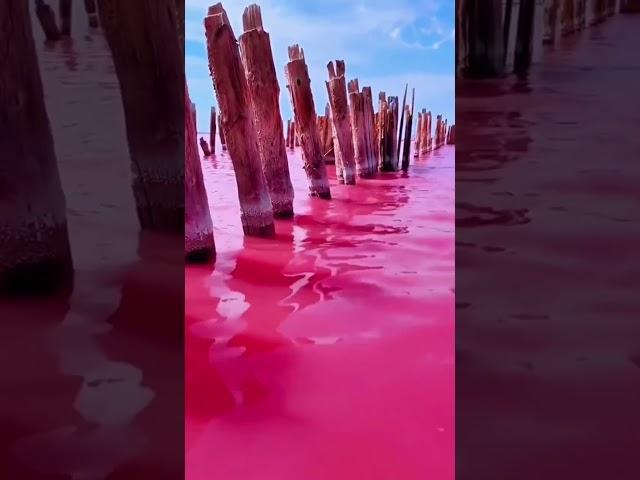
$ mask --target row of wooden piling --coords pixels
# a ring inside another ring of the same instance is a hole
[[[45,35],[46,40],[50,42],[55,42],[64,37],[70,37],[72,32],[72,0],[58,0],[58,10],[59,22],[52,7],[43,0],[35,0],[36,14],[38,20]],[[99,28],[99,22],[96,0],[84,0],[84,6],[90,28]]]
[[[582,30],[589,26],[601,23],[616,13],[640,12],[640,0],[545,0],[541,5],[539,0],[521,0],[516,4],[512,0],[457,0],[456,49],[456,72],[467,77],[498,77],[508,73],[507,66],[511,64],[507,57],[509,46],[513,9],[517,5],[518,14],[516,25],[513,65],[513,73],[523,75],[527,74],[533,59],[533,52],[538,46],[534,44],[534,32],[542,29],[542,44],[553,45],[559,36],[566,37]],[[536,16],[536,8],[544,8],[541,16]],[[535,25],[536,18],[541,18],[542,25]]]
[[[379,113],[374,113],[371,87],[360,87],[358,79],[346,80],[344,60],[329,62],[326,86],[329,100],[322,115],[317,115],[304,50],[298,44],[288,47],[288,61],[285,66],[286,85],[295,118],[287,121],[285,134],[278,102],[279,90],[269,36],[264,29],[259,5],[250,5],[243,12],[243,32],[237,41],[223,6],[219,3],[210,7],[204,20],[210,71],[219,109],[217,126],[215,109],[211,110],[210,141],[214,146],[216,130],[232,161],[236,179],[243,228],[246,235],[271,236],[275,234],[274,219],[293,216],[293,188],[291,183],[286,149],[300,145],[310,196],[331,200],[331,191],[327,174],[327,163],[335,163],[337,176],[341,183],[354,185],[357,178],[371,178],[379,171],[408,170],[415,90],[412,95],[411,106],[406,105],[407,85],[401,110],[396,96],[386,98],[384,92],[379,95]],[[444,145],[446,138],[446,124],[439,115],[434,149]],[[201,147],[206,156],[216,150],[200,138]],[[210,216],[204,208],[198,210],[199,214]],[[206,197],[197,187],[194,194]],[[205,204],[202,197],[196,204]],[[408,126],[403,130],[405,118]]]
[[[210,7],[205,23],[211,73],[223,120],[220,130],[227,138],[237,180],[245,234],[256,231],[268,234],[271,230],[251,225],[256,219],[247,212],[260,210],[259,219],[270,218],[264,198],[270,196],[274,216],[291,216],[293,212],[290,202],[292,196],[285,147],[291,148],[299,139],[311,195],[326,199],[331,198],[325,163],[335,162],[339,182],[354,185],[356,177],[370,178],[379,171],[396,171],[408,168],[413,114],[413,101],[410,109],[406,104],[406,88],[398,126],[398,97],[385,98],[384,92],[380,95],[379,113],[375,114],[370,86],[361,89],[357,78],[346,83],[344,61],[329,62],[327,66],[329,79],[326,83],[329,100],[323,116],[317,116],[303,49],[296,44],[288,48],[289,61],[285,67],[288,91],[296,120],[287,122],[286,143],[282,143],[284,138],[277,100],[279,92],[268,35],[263,28],[260,10],[257,5],[248,6],[243,15],[244,32],[239,38],[239,54],[234,49],[234,37],[222,4]],[[254,137],[259,149],[260,165],[248,159]],[[445,133],[438,131],[435,149],[444,144]],[[232,141],[229,136],[237,135],[245,141],[242,145]],[[262,184],[263,175],[269,192],[256,191]],[[405,138],[400,138],[406,112],[408,128],[404,130]],[[256,207],[255,197],[262,198],[261,208]],[[403,149],[404,155],[400,165],[400,153]],[[256,128],[251,129],[251,117]],[[245,189],[250,183],[253,189]]]
[[[3,0],[0,10],[0,28],[5,43],[17,47],[5,49],[0,76],[0,185],[6,186],[0,208],[0,292],[63,288],[72,285],[74,269],[68,233],[64,191],[61,184],[30,19],[30,3],[25,0]],[[132,188],[141,229],[183,235],[185,231],[185,197],[192,198],[190,194],[185,195],[185,169],[188,177],[193,177],[193,169],[185,168],[185,146],[182,135],[175,135],[185,122],[185,136],[191,132],[184,99],[184,66],[183,43],[180,34],[183,13],[175,0],[156,0],[152,2],[100,1],[85,1],[85,7],[97,26],[98,13],[121,87],[132,174]],[[36,1],[36,15],[48,41],[58,40],[62,35],[52,10],[44,1]],[[71,33],[70,2],[61,2],[63,17],[61,25],[64,34]],[[164,82],[150,80],[149,65],[157,77]],[[20,108],[16,108],[16,99],[21,99]],[[148,115],[152,108],[156,115]],[[214,252],[212,245],[206,251]]]

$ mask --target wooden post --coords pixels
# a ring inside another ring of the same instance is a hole
[[[215,155],[216,141],[217,114],[216,109],[213,105],[210,112],[210,131],[209,140],[211,152]]]
[[[464,71],[465,76],[474,77],[497,77],[502,75],[504,67],[504,52],[505,46],[503,42],[503,23],[502,0],[466,0],[461,4],[460,13],[462,30],[460,34],[463,44],[461,49],[466,55]]]
[[[36,15],[45,35],[46,40],[52,42],[60,40],[61,35],[56,22],[55,14],[50,6],[43,1],[45,0],[36,0]]]
[[[327,104],[325,108],[325,115],[321,116],[317,116],[317,123],[318,133],[320,141],[321,151],[323,155],[323,158],[326,164],[331,164],[335,162],[335,158],[333,142],[331,117],[329,104]]]
[[[60,28],[60,33],[65,36],[71,36],[72,8],[72,0],[59,0],[59,12],[61,25]]]
[[[555,43],[556,33],[558,21],[559,5],[560,0],[545,0],[543,20],[544,18],[543,40],[543,44],[551,45]]]
[[[178,33],[178,20],[174,0],[137,1],[117,0],[99,0],[98,4],[106,38],[110,48],[121,89],[133,175],[132,184],[139,219],[142,229],[183,233],[184,226],[184,138],[175,132],[182,131],[185,113],[184,92],[184,59]],[[167,14],[157,15],[158,10]]]
[[[447,144],[454,145],[455,143],[455,124],[452,124],[449,128],[449,132]]]
[[[574,0],[563,0],[562,4],[561,19],[561,35],[566,36],[571,34],[575,32],[574,23],[575,16],[574,11]]]
[[[334,142],[334,149],[336,160],[336,167],[339,179],[344,183],[351,185],[356,184],[356,172],[355,155],[353,143],[353,135],[352,131],[345,76],[346,69],[344,61],[340,60],[336,60],[335,67],[333,62],[328,62],[327,67],[329,76],[329,80],[326,85],[331,111]]]
[[[365,138],[365,150],[366,160],[368,167],[369,176],[374,176],[377,172],[377,158],[375,152],[376,148],[375,147],[376,138],[375,129],[375,116],[373,108],[372,95],[370,86],[366,86],[362,88],[363,106],[363,118]]]
[[[364,97],[359,91],[358,79],[354,79],[349,81],[347,86],[348,90],[350,110],[350,117],[351,121],[354,152],[357,174],[359,177],[364,178],[371,176],[369,165],[367,161],[366,143],[364,117]]]
[[[399,160],[400,156],[401,147],[403,142],[403,129],[405,109],[406,103],[406,99],[408,84],[405,85],[405,90],[403,98],[402,108],[400,111],[400,122],[398,132],[397,149],[396,156]]]
[[[429,150],[430,144],[430,111],[428,114],[425,108],[422,111],[422,129],[420,133],[420,155],[426,154]]]
[[[377,124],[376,124],[378,147],[377,149],[378,153],[377,163],[379,171],[381,170],[384,162],[386,139],[385,135],[386,129],[386,123],[387,109],[386,96],[385,92],[381,91],[378,98],[379,104],[377,115]]]
[[[533,45],[533,34],[535,11],[535,0],[520,0],[516,38],[514,68],[514,72],[518,75],[525,75],[528,71],[532,61]]]
[[[310,194],[325,199],[331,199],[330,190],[326,167],[322,156],[316,123],[316,115],[314,102],[310,84],[310,80],[303,50],[296,44],[288,48],[289,63],[284,67],[296,122],[296,130],[299,135],[302,146],[304,162],[304,168],[308,178]]]
[[[300,145],[300,134],[296,126],[295,122],[294,121],[292,129],[293,128],[294,145],[295,147],[299,147]]]
[[[256,133],[249,98],[248,88],[237,42],[224,8],[219,4],[209,7],[208,14],[204,21],[206,34],[210,70],[220,111],[221,124],[234,168],[238,190],[243,228],[246,235],[257,236],[273,236],[275,232],[272,205],[260,158]]]
[[[407,172],[409,165],[409,158],[411,145],[411,141],[412,127],[414,106],[415,94],[415,88],[412,88],[412,95],[411,108],[407,104],[405,113],[407,120],[405,132],[403,152],[402,159],[402,170]]]
[[[640,13],[640,0],[620,0],[620,13]]]
[[[414,145],[414,157],[418,157],[420,154],[420,146],[421,148],[420,142],[423,116],[421,112],[418,112],[418,116],[416,128],[416,133]]]
[[[240,51],[243,63],[256,132],[260,157],[271,200],[274,216],[280,218],[289,218],[293,216],[293,203],[294,193],[290,175],[283,130],[283,123],[280,111],[279,98],[280,90],[275,69],[269,34],[264,30],[259,6],[254,4],[244,9],[243,16],[243,26],[244,32],[239,38]]]
[[[96,0],[84,0],[85,10],[88,16],[88,23],[91,28],[98,28],[100,23],[98,17],[98,13],[96,5]],[[185,21],[180,19],[178,17],[178,23]]]
[[[215,256],[215,244],[207,194],[204,183],[200,160],[197,149],[195,129],[193,122],[193,115],[184,115],[184,147],[185,181],[184,189],[185,203],[185,220],[184,227],[186,260],[195,262],[206,261]],[[185,112],[189,111],[191,103],[185,80],[184,106]]]
[[[398,103],[398,97],[391,96],[387,98],[384,125],[384,136],[383,161],[381,166],[381,170],[387,172],[397,171],[398,167],[397,148]]]
[[[291,119],[287,120],[286,136],[285,143],[287,148],[291,148],[290,140],[291,136]]]
[[[222,122],[221,114],[219,114],[217,120],[218,129],[217,127],[219,138],[220,136],[221,147],[223,151],[227,151],[226,141],[223,128],[222,127],[221,120]]]
[[[197,128],[197,116],[196,107],[195,103],[191,102],[191,107],[190,111],[193,118],[193,124],[194,132],[197,138],[198,129]]]
[[[199,143],[204,155],[204,156],[208,157],[211,156],[211,151],[207,142],[204,138],[205,137],[200,137]]]
[[[0,292],[7,293],[51,289],[70,286],[74,277],[67,228],[65,199],[59,176],[51,129],[45,106],[43,89],[31,26],[28,2],[21,0],[4,0],[0,9],[0,27],[6,47],[0,61]]]

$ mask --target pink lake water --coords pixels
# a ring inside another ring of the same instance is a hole
[[[288,152],[295,193],[295,219],[277,222],[275,239],[243,238],[234,176],[229,156],[217,144],[216,157],[201,159],[214,223],[218,255],[215,266],[189,266],[186,272],[186,463],[188,480],[216,478],[295,480],[358,479],[452,479],[454,475],[454,147],[444,147],[430,155],[413,160],[408,174],[386,174],[351,186],[337,185],[334,166],[329,168],[333,200],[309,198],[299,149]]]

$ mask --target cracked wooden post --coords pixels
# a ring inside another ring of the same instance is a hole
[[[287,148],[290,148],[291,122],[290,118],[289,120],[287,120],[286,134],[285,143]]]
[[[293,128],[294,145],[295,147],[299,147],[300,145],[300,133],[296,126],[295,122],[294,121],[292,129]]]
[[[562,0],[561,23],[560,32],[562,36],[567,36],[575,32],[574,23],[575,16],[574,13],[574,0]]]
[[[330,200],[331,196],[326,166],[322,157],[316,122],[316,114],[307,66],[304,57],[304,51],[296,44],[288,48],[289,61],[285,68],[285,72],[295,117],[295,129],[300,137],[303,152],[304,168],[308,178],[310,195]]]
[[[528,71],[532,62],[533,48],[533,37],[535,10],[535,0],[520,0],[517,26],[515,52],[514,67],[514,72],[518,75],[525,75]]]
[[[219,114],[217,119],[218,133],[220,139],[221,145],[222,150],[225,151],[227,150],[226,141],[223,128],[221,123],[222,121],[222,116],[223,115]]]
[[[407,119],[405,130],[404,142],[402,160],[402,170],[406,172],[409,166],[409,158],[411,146],[411,140],[413,117],[415,94],[415,87],[412,90],[412,96],[411,107],[406,106],[405,115]]]
[[[194,132],[197,138],[198,129],[197,128],[197,114],[196,107],[195,103],[191,102],[190,105],[190,112],[193,118],[192,117]]]
[[[293,206],[294,193],[290,175],[283,130],[283,123],[280,111],[279,98],[280,90],[275,69],[269,34],[264,29],[259,5],[253,4],[244,9],[243,16],[243,33],[239,38],[240,51],[245,73],[257,138],[260,157],[271,200],[274,216],[280,218],[290,218],[294,215]]]
[[[45,106],[43,89],[31,25],[28,2],[21,0],[4,0],[0,12],[0,31],[4,32],[4,40],[9,48],[4,49],[0,71],[0,176],[1,193],[0,210],[0,293],[7,293],[54,289],[58,287],[68,287],[72,284],[73,270],[67,228],[65,199],[60,180],[50,125]]]
[[[398,97],[390,96],[387,100],[385,116],[384,149],[384,155],[381,170],[387,172],[392,172],[397,171],[398,167],[397,148],[398,104]]]
[[[386,141],[387,104],[385,92],[381,91],[379,94],[379,106],[377,114],[377,122],[376,127],[377,133],[376,137],[378,142],[378,149],[377,168],[382,171],[384,162]]]
[[[197,148],[195,129],[193,122],[193,115],[188,114],[191,104],[187,86],[185,81],[184,105],[185,109],[184,122],[184,146],[185,180],[184,192],[185,200],[185,221],[184,225],[185,245],[185,254],[187,261],[199,262],[208,260],[215,256],[215,246],[212,222],[209,208],[208,199],[204,183],[200,159]]]
[[[427,112],[425,108],[422,111],[422,129],[420,133],[420,155],[426,154],[430,148],[430,112]]]
[[[620,0],[620,13],[640,13],[640,0]]]
[[[213,105],[210,112],[210,129],[209,140],[211,153],[215,155],[216,141],[217,114],[216,109]]]
[[[325,115],[321,116],[317,116],[317,123],[318,133],[320,141],[321,149],[325,163],[330,164],[335,163],[335,158],[333,142],[331,118],[329,105],[327,103],[325,110]]]
[[[560,0],[545,0],[543,19],[543,44],[552,45],[555,43],[556,34],[558,22],[559,4]]]
[[[375,145],[376,139],[375,130],[375,116],[373,108],[372,95],[370,86],[366,86],[362,88],[363,106],[363,116],[365,144],[365,153],[369,176],[374,176],[377,172],[377,163],[375,151]]]
[[[237,42],[224,8],[219,3],[209,7],[208,14],[204,21],[206,36],[210,71],[220,111],[221,125],[234,168],[238,191],[242,223],[245,234],[253,236],[273,236],[275,232],[271,200],[262,167],[246,79]]]
[[[403,128],[405,111],[407,91],[408,89],[408,84],[406,84],[403,99],[402,107],[400,111],[400,121],[398,131],[397,150],[396,157],[400,158],[401,149],[403,141]]]
[[[177,12],[174,0],[157,0],[153,2],[134,2],[106,0],[99,0],[98,5],[106,39],[111,51],[115,68],[120,84],[133,177],[132,184],[139,221],[143,230],[151,230],[184,233],[184,139],[182,132],[185,114],[184,91],[184,57],[179,38]],[[158,11],[168,12],[158,16]]]
[[[421,112],[418,112],[418,115],[416,129],[416,134],[414,144],[414,158],[419,156],[420,154],[420,142],[423,116]]]
[[[449,127],[449,131],[447,140],[447,144],[452,145],[456,144],[455,143],[455,124],[453,124]]]
[[[88,16],[88,23],[91,28],[98,28],[99,26],[98,12],[97,11],[96,0],[84,0],[84,4],[85,10]],[[180,24],[180,17],[178,21]]]
[[[366,129],[364,113],[364,96],[359,90],[358,79],[349,80],[347,87],[349,96],[350,115],[352,130],[352,134],[357,175],[362,178],[367,178],[371,176],[371,170],[367,154],[366,135]]]
[[[461,5],[459,12],[461,30],[459,36],[462,44],[459,50],[465,54],[465,64],[463,70],[464,75],[470,77],[500,77],[504,70],[504,52],[505,46],[503,42],[503,0],[465,0]]]
[[[61,38],[61,34],[56,22],[55,14],[51,7],[42,0],[36,0],[36,15],[44,33],[47,41],[53,42],[57,41]]]
[[[355,157],[348,99],[345,75],[346,70],[344,61],[340,60],[336,60],[334,69],[334,62],[329,62],[327,66],[329,77],[329,81],[325,82],[327,90],[333,122],[334,149],[336,160],[336,167],[339,179],[339,181],[341,177],[343,182],[349,185],[354,185],[356,182],[356,168]]]
[[[199,142],[200,146],[205,157],[207,157],[211,156],[211,151],[209,146],[207,142],[204,138],[205,137],[200,137]]]
[[[60,31],[61,34],[65,36],[71,36],[72,14],[72,0],[59,0]]]

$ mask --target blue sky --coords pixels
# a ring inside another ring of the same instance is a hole
[[[323,113],[327,98],[325,82],[328,78],[326,65],[330,60],[345,59],[347,80],[358,77],[360,87],[371,85],[376,109],[379,90],[402,98],[405,83],[409,83],[408,103],[413,86],[416,90],[415,110],[424,108],[449,119],[449,124],[454,123],[455,104],[454,55],[454,0],[228,0],[223,3],[237,38],[242,32],[242,13],[248,4],[255,3],[261,6],[264,28],[270,34],[276,69],[279,78],[281,111],[284,122],[293,115],[286,89],[284,74],[288,46],[297,43],[304,49],[312,86],[317,113]],[[208,131],[210,105],[216,105],[215,95],[209,74],[203,22],[207,9],[216,0],[185,0],[186,12],[186,69],[191,98],[197,107],[199,131]]]

